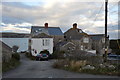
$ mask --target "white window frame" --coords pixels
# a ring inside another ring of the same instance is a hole
[[[80,30],[79,33],[82,33],[82,30]]]
[[[84,43],[89,43],[89,38],[87,37],[86,36],[83,40]]]
[[[83,50],[84,46],[82,44],[81,46],[81,50]]]
[[[50,40],[48,39],[43,39],[43,43],[42,41],[43,46],[49,46],[50,44]]]
[[[105,43],[105,38],[102,38],[102,43]]]

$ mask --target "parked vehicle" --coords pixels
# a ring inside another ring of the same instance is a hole
[[[41,53],[36,56],[36,60],[48,60],[49,56],[47,53]]]
[[[120,55],[113,54],[109,54],[107,58],[109,60],[120,60]]]

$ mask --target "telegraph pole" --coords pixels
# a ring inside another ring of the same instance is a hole
[[[107,60],[107,50],[108,52],[107,45],[107,18],[108,6],[107,8],[108,4],[108,0],[105,0],[105,49],[104,58],[104,62],[108,61]]]

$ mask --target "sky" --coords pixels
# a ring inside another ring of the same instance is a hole
[[[5,1],[0,4],[0,10],[2,14],[0,17],[2,19],[1,22],[0,32],[9,32],[26,33],[30,33],[31,26],[44,26],[44,22],[45,24],[47,22],[49,26],[54,27],[60,27],[62,31],[62,32],[66,32],[68,29],[72,28],[73,23],[77,23],[78,24],[78,28],[82,29],[85,32],[89,34],[104,34],[105,21],[103,20],[105,19],[104,15],[105,11],[104,2],[106,0],[99,0],[95,2],[95,0],[90,1],[84,0],[85,1],[69,0],[63,0],[65,1],[59,0],[33,0],[30,1],[26,0],[4,0]],[[112,39],[118,39],[118,31],[120,31],[118,28],[118,1],[120,0],[109,0],[108,11],[108,34],[111,40]]]

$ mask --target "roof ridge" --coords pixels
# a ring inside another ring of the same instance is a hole
[[[88,34],[91,35],[105,35],[103,34]]]
[[[44,26],[31,26],[33,27],[37,27],[46,28]],[[50,26],[50,27],[48,25],[48,28],[59,28],[61,27],[54,27]]]

